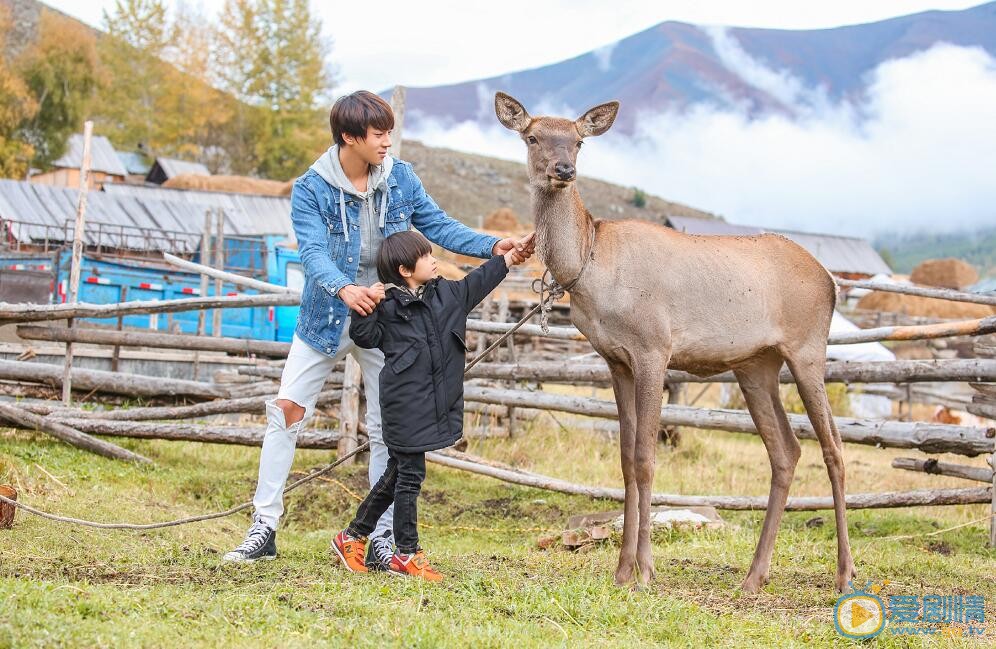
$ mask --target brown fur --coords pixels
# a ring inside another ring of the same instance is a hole
[[[838,539],[836,587],[842,592],[855,573],[848,540],[844,496],[844,472],[840,437],[834,425],[824,385],[826,345],[837,290],[831,275],[809,253],[785,237],[769,234],[747,237],[686,235],[648,222],[595,220],[586,210],[574,183],[576,156],[584,137],[603,134],[611,126],[618,108],[617,101],[597,106],[575,121],[550,117],[531,118],[519,102],[500,92],[496,95],[496,110],[500,123],[520,133],[528,149],[528,170],[539,255],[559,284],[577,281],[571,292],[571,319],[610,366],[620,422],[621,460],[626,492],[623,541],[615,577],[617,583],[644,585],[655,575],[650,542],[650,501],[665,370],[670,366],[704,376],[732,369],[743,391],[749,410],[768,452],[772,473],[769,505],[752,564],[742,586],[754,592],[767,582],[774,541],[801,450],[778,396],[778,371],[787,361],[822,447],[833,492]]]

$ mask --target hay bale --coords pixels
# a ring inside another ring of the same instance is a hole
[[[522,226],[515,212],[507,207],[501,207],[490,214],[483,220],[483,228],[487,230],[492,230],[508,232],[514,232],[519,230]]]
[[[189,174],[180,174],[164,182],[162,187],[191,190],[274,196],[290,196],[293,181],[284,182],[241,176],[216,175],[208,176]]]
[[[925,260],[913,269],[910,278],[913,283],[928,286],[960,290],[979,281],[979,274],[973,266],[961,260],[953,258]]]
[[[898,313],[905,315],[957,320],[982,318],[990,316],[996,313],[996,307],[971,303],[959,302],[894,293],[876,291],[863,296],[857,303],[856,308],[874,311]]]
[[[13,505],[0,501],[0,529],[8,528],[12,527],[13,522],[16,509]],[[0,485],[0,495],[12,500],[17,500],[17,492],[11,485]]]

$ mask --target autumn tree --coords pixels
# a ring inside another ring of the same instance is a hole
[[[15,66],[38,106],[33,118],[24,125],[24,136],[35,150],[33,166],[43,168],[64,154],[69,135],[80,130],[99,86],[99,64],[97,56],[95,34],[81,23],[44,8],[41,12],[36,40],[19,58]]]
[[[33,147],[23,137],[23,128],[25,123],[32,119],[37,110],[37,105],[25,84],[13,70],[2,53],[6,51],[6,41],[10,26],[9,14],[6,7],[0,5],[0,177],[21,178],[25,176],[34,153]]]
[[[325,60],[331,46],[321,33],[321,21],[312,14],[307,0],[227,0],[222,12],[214,50],[219,85],[245,104],[237,110],[233,125],[242,129],[234,134],[233,143],[242,155],[243,172],[252,172],[269,178],[286,179],[298,175],[327,144],[328,136],[321,109],[327,103],[333,79]]]
[[[96,110],[96,126],[98,131],[110,137],[117,146],[132,150],[144,149],[153,153],[168,142],[162,136],[161,121],[167,114],[164,109],[169,93],[174,89],[164,82],[165,66],[161,59],[169,42],[166,4],[161,0],[117,0],[111,13],[104,11],[103,18],[104,35],[98,43],[98,55],[108,72],[109,80],[107,88],[102,92]]]

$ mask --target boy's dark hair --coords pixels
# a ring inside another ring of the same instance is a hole
[[[399,266],[403,266],[407,269],[413,270],[419,258],[431,253],[431,244],[420,232],[409,230],[395,233],[385,238],[379,247],[376,263],[379,280],[385,284],[391,283],[404,287],[406,283],[404,278],[399,271]]]
[[[345,146],[344,133],[355,138],[365,139],[368,127],[372,127],[386,131],[394,128],[394,116],[391,107],[384,99],[369,91],[363,90],[338,98],[330,110],[330,127],[335,142],[340,146]]]

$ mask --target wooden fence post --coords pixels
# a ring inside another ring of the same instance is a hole
[[[359,423],[359,394],[361,382],[361,373],[359,364],[351,354],[346,354],[340,413],[340,433],[337,450],[339,457],[351,452],[356,448]],[[352,464],[355,460],[355,456],[345,460],[344,464]]]
[[[404,86],[396,85],[393,90],[391,100],[391,106],[394,117],[394,127],[392,135],[392,145],[389,150],[389,154],[395,158],[400,158],[402,147],[402,135],[404,122],[406,98],[406,90]]]
[[[115,345],[113,348],[111,364],[111,371],[117,372],[119,368],[120,349],[120,345]],[[124,285],[121,289],[121,302],[126,302],[127,300],[128,287]],[[119,315],[117,319],[117,325],[116,329],[120,332],[123,331],[123,315]]]
[[[74,231],[68,298],[69,303],[74,304],[78,301],[78,288],[80,276],[83,246],[83,234],[87,201],[91,160],[92,121],[85,121],[84,126],[84,133],[83,152],[80,170],[80,185]],[[62,397],[64,404],[68,406],[71,402],[71,373],[73,357],[72,343],[67,343],[65,356]],[[69,328],[74,328],[75,320],[70,318],[67,323]]]
[[[213,266],[224,271],[225,266],[224,237],[224,211],[219,208],[216,212],[217,223]],[[213,326],[212,335],[219,338],[222,334],[222,309],[216,309],[213,314]],[[214,284],[215,290],[215,297],[221,296],[223,287],[223,283],[221,279],[216,279]]]

